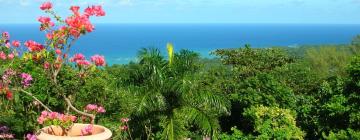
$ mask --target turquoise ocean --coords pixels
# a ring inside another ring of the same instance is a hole
[[[224,48],[235,48],[244,46],[244,44],[250,44],[254,47],[262,47],[283,46],[294,47],[302,45],[333,44],[349,44],[353,37],[360,33],[360,25],[342,24],[343,25],[321,24],[95,24],[96,30],[79,39],[73,48],[73,52],[82,52],[88,57],[94,54],[100,54],[105,56],[109,64],[122,64],[136,60],[137,53],[141,48],[154,47],[158,48],[165,53],[167,43],[170,42],[174,44],[175,50],[186,49],[192,50],[198,52],[204,57],[212,57],[209,53],[215,49]],[[39,24],[0,24],[0,32],[7,31],[11,33],[11,39],[19,40],[23,42],[30,39],[40,42],[44,42],[45,37],[45,33],[39,31]]]

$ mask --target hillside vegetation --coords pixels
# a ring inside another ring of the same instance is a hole
[[[188,50],[173,52],[170,45],[168,56],[164,56],[157,48],[145,48],[139,51],[137,61],[128,64],[108,66],[100,70],[96,70],[85,76],[76,75],[72,70],[70,65],[59,73],[60,77],[59,82],[66,82],[61,89],[53,89],[50,83],[43,77],[38,77],[29,89],[34,95],[56,110],[64,110],[54,94],[55,90],[62,90],[77,94],[71,99],[78,102],[74,105],[81,107],[89,103],[101,103],[107,109],[105,114],[98,117],[96,122],[109,128],[114,132],[114,139],[154,139],[177,140],[186,138],[199,139],[205,138],[230,140],[247,139],[360,139],[360,47],[359,38],[355,38],[351,44],[345,45],[334,45],[312,46],[296,48],[252,48],[248,46],[232,49],[220,49],[213,52],[216,58],[212,59],[203,59],[198,53]],[[42,109],[31,101],[31,98],[14,94],[14,100],[8,100],[0,95],[0,125],[10,126],[10,130],[19,138],[39,127],[35,121]],[[19,65],[24,71],[33,75],[42,75],[42,65],[32,62],[15,61],[13,65]],[[122,123],[120,118],[129,118],[130,122]]]

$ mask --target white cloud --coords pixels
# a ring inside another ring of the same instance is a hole
[[[28,0],[20,0],[19,3],[21,6],[29,6],[30,5],[30,1]]]
[[[124,6],[132,6],[134,4],[132,0],[120,0],[118,3],[119,5]]]

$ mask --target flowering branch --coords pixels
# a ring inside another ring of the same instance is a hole
[[[70,100],[71,99],[69,99],[65,96],[63,94],[63,97],[70,108],[76,112],[77,113],[81,115],[86,116],[91,118],[91,123],[94,124],[95,116],[95,115],[84,112],[79,110],[73,106]]]
[[[52,112],[49,108],[38,99],[31,93],[26,91],[22,89],[17,89],[20,91],[26,94],[31,97],[35,100],[48,111],[51,112]]]
[[[95,16],[105,16],[105,12],[103,10],[101,5],[88,6],[81,14],[79,6],[71,6],[72,15],[69,16],[64,20],[53,11],[51,2],[44,2],[40,7],[40,9],[53,16],[59,24],[55,26],[55,24],[50,17],[44,16],[40,16],[37,20],[41,23],[40,27],[40,31],[45,31],[47,40],[44,45],[28,39],[24,44],[28,50],[22,53],[24,61],[33,61],[37,64],[43,64],[43,67],[49,79],[55,87],[63,88],[57,78],[61,70],[65,66],[69,66],[69,68],[74,68],[72,64],[79,68],[79,77],[81,78],[85,77],[84,70],[92,70],[97,66],[106,66],[105,57],[100,55],[95,55],[91,57],[90,61],[86,60],[84,55],[79,53],[70,58],[67,56],[69,55],[71,46],[77,41],[79,37],[88,33],[92,32],[95,28],[90,21],[90,17]],[[9,77],[20,76],[16,78],[21,80],[22,87],[12,89],[24,93],[40,104],[45,109],[37,120],[39,124],[50,127],[51,130],[53,125],[62,127],[64,133],[58,135],[66,135],[69,130],[77,120],[77,117],[69,114],[70,109],[80,115],[91,118],[91,124],[94,124],[96,113],[104,113],[105,109],[101,106],[95,106],[95,110],[90,110],[81,111],[74,107],[69,96],[62,92],[57,94],[62,96],[67,105],[67,113],[65,114],[53,111],[31,93],[20,88],[26,88],[30,86],[33,79],[30,74],[24,73],[18,74],[9,68],[6,73],[1,75],[0,82],[0,93],[6,93],[6,98],[10,99],[14,98],[10,89],[9,91],[10,82]],[[10,60],[19,55],[15,49],[20,46],[20,41],[13,41],[11,45],[15,48],[11,48],[9,33],[5,32],[0,35],[0,46],[4,45],[8,51],[0,50],[0,60]],[[5,68],[11,66],[13,61],[7,61],[10,62],[10,66],[5,66]]]

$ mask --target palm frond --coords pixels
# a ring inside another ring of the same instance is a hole
[[[187,130],[185,128],[185,123],[181,120],[179,118],[175,118],[172,116],[170,116],[162,121],[161,123],[164,129],[163,130],[162,134],[162,138],[166,140],[179,140],[184,139],[187,135]]]
[[[162,94],[158,92],[153,92],[149,91],[144,94],[140,95],[136,95],[138,99],[136,111],[136,114],[140,115],[144,115],[153,111],[158,111],[163,110],[166,108],[166,104],[165,99],[162,95]]]

